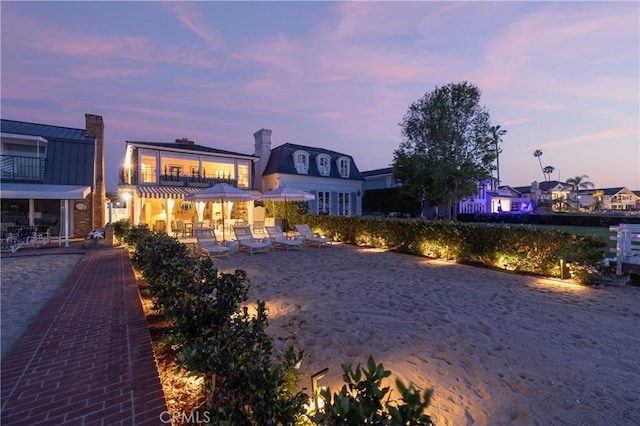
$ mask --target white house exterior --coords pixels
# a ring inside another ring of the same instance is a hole
[[[353,216],[361,215],[362,205],[363,177],[359,171],[354,160],[350,155],[315,147],[287,143],[271,149],[271,137],[272,131],[267,129],[261,129],[254,133],[255,150],[254,155],[260,159],[256,163],[256,176],[262,176],[260,190],[263,192],[286,185],[309,192],[317,198],[313,201],[309,201],[310,214]]]
[[[175,143],[161,142],[126,141],[124,166],[121,173],[118,191],[121,197],[126,200],[129,217],[134,225],[147,224],[151,229],[171,232],[179,221],[215,228],[221,226],[223,217],[240,219],[252,223],[252,202],[236,202],[231,205],[227,204],[223,210],[222,202],[188,202],[184,200],[186,196],[221,182],[243,189],[250,190],[254,188],[253,163],[258,159],[252,155],[221,150],[197,144],[186,139],[176,139]]]

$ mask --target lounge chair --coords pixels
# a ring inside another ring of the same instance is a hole
[[[283,248],[287,250],[294,249],[302,249],[302,239],[290,239],[285,236],[283,232],[279,226],[267,226],[265,228],[270,239],[273,247]]]
[[[309,245],[320,247],[324,245],[331,244],[332,240],[326,237],[314,235],[310,228],[307,224],[296,224],[295,226],[297,230],[302,238],[304,244]]]
[[[260,239],[254,238],[251,230],[249,226],[235,226],[233,229],[236,239],[238,243],[238,247],[240,251],[248,251],[251,256],[253,253],[264,252],[268,252],[271,244]]]
[[[211,257],[225,256],[229,257],[229,248],[220,245],[217,239],[213,230],[209,229],[196,229],[195,232],[198,248],[208,256]]]

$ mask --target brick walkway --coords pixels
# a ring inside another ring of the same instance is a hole
[[[49,302],[1,366],[1,422],[3,426],[44,424],[51,425],[71,424],[86,425],[159,425],[159,415],[167,409],[152,350],[150,338],[131,264],[124,249],[98,246],[89,250],[57,293]]]

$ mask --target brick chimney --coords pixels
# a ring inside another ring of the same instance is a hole
[[[255,180],[258,184],[258,188],[262,191],[262,176],[270,157],[271,149],[271,137],[272,131],[268,129],[261,129],[253,134],[255,142],[254,143],[254,155],[260,158],[254,164]]]
[[[85,114],[86,130],[87,136],[95,138],[94,181],[93,195],[91,195],[92,229],[104,227],[106,223],[105,214],[106,194],[104,169],[104,126],[103,119],[100,115]]]

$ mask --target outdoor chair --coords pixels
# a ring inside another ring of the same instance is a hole
[[[283,248],[287,250],[294,249],[302,250],[302,241],[300,238],[294,239],[290,239],[285,236],[283,232],[279,226],[267,226],[266,230],[271,241],[272,247]]]
[[[208,256],[211,257],[225,256],[229,257],[229,248],[220,245],[217,239],[213,230],[209,229],[196,229],[195,232],[198,248]]]
[[[185,235],[185,225],[183,220],[177,220],[179,221],[172,222],[172,228],[174,236],[175,237],[184,237]]]
[[[314,235],[310,228],[307,224],[296,224],[295,226],[301,237],[304,243],[304,244],[313,246],[322,247],[320,246],[331,244],[332,240],[326,237]]]
[[[265,241],[254,237],[251,230],[249,226],[237,226],[233,228],[236,239],[238,243],[238,247],[240,251],[247,251],[251,256],[255,251],[255,253],[262,252],[268,252],[271,244],[269,241]]]
[[[252,227],[252,232],[257,233],[264,234],[266,233],[265,228],[265,222],[263,221],[254,221]]]

